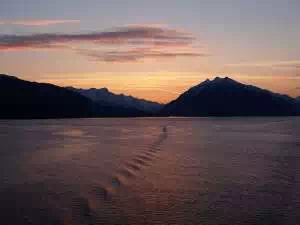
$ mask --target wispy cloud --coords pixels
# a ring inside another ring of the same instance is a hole
[[[207,54],[199,50],[197,46],[197,40],[189,33],[169,28],[165,26],[134,25],[116,28],[109,31],[74,34],[46,33],[44,34],[18,35],[0,35],[0,51],[22,50],[31,49],[48,49],[65,48],[87,56],[94,60],[112,62],[136,61],[147,58],[157,58],[187,57],[206,56]],[[82,49],[78,44],[87,44],[92,47]]]
[[[287,68],[296,69],[300,69],[300,60],[298,61],[291,61],[281,62],[277,64],[273,65],[277,67]]]
[[[80,23],[80,20],[2,20],[1,22],[0,20],[0,24],[4,25],[5,24],[10,25],[14,25],[31,26],[47,26],[51,25],[66,24],[76,23]]]
[[[300,69],[300,60],[292,60],[290,61],[277,61],[263,62],[245,63],[232,64],[228,64],[228,66],[241,67],[260,67],[271,68],[294,69]]]
[[[185,51],[170,51],[166,49],[162,50],[156,50],[153,48],[137,48],[126,51],[109,51],[105,52],[93,50],[84,49],[82,50],[78,50],[78,53],[88,56],[92,59],[96,61],[119,62],[138,61],[144,58],[163,58],[184,57],[191,57],[204,56],[208,56],[207,54],[203,53],[199,53],[195,52],[192,48]]]

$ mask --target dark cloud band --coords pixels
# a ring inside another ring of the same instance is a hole
[[[75,50],[78,53],[86,55],[100,61],[107,61],[111,62],[120,61],[136,61],[144,58],[167,57],[181,56],[182,57],[203,56],[204,54],[199,53],[194,46],[196,39],[188,33],[165,27],[156,26],[147,26],[137,25],[118,28],[110,31],[102,32],[97,32],[77,34],[52,34],[54,33],[23,35],[0,35],[0,51],[22,50],[31,49],[47,49],[66,48]],[[93,49],[78,50],[78,44],[92,44]],[[118,49],[113,51],[109,50],[104,50],[108,48],[114,47]],[[97,50],[94,49],[96,46]]]

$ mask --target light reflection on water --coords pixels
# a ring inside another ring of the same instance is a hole
[[[199,224],[296,224],[300,222],[300,166],[299,162],[300,132],[300,118],[294,118],[157,118],[142,118],[138,119],[94,119],[60,120],[0,121],[1,160],[0,165],[0,199],[1,204],[0,220],[10,224]],[[167,125],[167,133],[161,129]]]

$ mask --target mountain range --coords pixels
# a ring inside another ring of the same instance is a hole
[[[115,94],[111,92],[106,88],[102,88],[98,89],[94,88],[88,89],[77,89],[73,87],[65,87],[68,89],[77,92],[82,95],[94,101],[95,102],[105,102],[109,104],[114,104],[121,107],[137,109],[146,113],[151,113],[153,114],[157,112],[162,109],[164,105],[162,104],[146,100],[137,98],[131,96],[127,96],[123,94]]]
[[[95,89],[79,89],[72,87],[61,87],[50,84],[33,82],[22,80],[16,77],[5,75],[0,75],[0,119],[64,118],[99,117],[129,117],[152,116],[257,116],[293,116],[300,115],[300,99],[279,94],[253,86],[240,83],[227,77],[223,78],[217,77],[213,80],[207,80],[191,88],[185,92],[176,99],[165,105],[158,103],[120,94],[114,94],[105,88]]]

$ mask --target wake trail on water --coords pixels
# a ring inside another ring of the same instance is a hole
[[[116,172],[112,177],[110,183],[105,187],[98,188],[98,196],[103,200],[107,200],[124,185],[128,184],[131,180],[135,178],[142,170],[144,168],[151,166],[151,163],[157,158],[160,151],[163,151],[161,146],[168,136],[168,131],[162,131],[155,141],[151,144],[143,151],[138,153],[131,161],[125,163],[123,167]]]
[[[103,206],[112,207],[113,197],[117,192],[121,190],[122,186],[127,185],[141,173],[143,169],[149,167],[155,159],[159,156],[159,152],[163,150],[162,147],[163,142],[168,138],[168,132],[163,130],[159,135],[155,141],[151,144],[144,150],[138,153],[133,159],[129,161],[124,163],[123,167],[116,171],[112,176],[108,184],[104,185],[95,185],[89,192],[87,198],[77,198],[73,200],[73,204],[72,213],[69,218],[71,220],[71,224],[83,224],[87,223],[98,224],[102,224],[98,214],[99,209],[103,208]]]
[[[113,185],[118,188],[120,188],[123,184],[123,182],[128,183],[130,178],[131,179],[135,178],[140,171],[144,168],[150,166],[153,161],[157,157],[159,152],[162,151],[161,145],[167,138],[167,132],[162,132],[154,142],[145,150],[137,154],[130,162],[126,163],[125,164],[123,168],[115,174],[112,180],[114,180],[113,181],[117,179],[120,181],[117,186]]]

